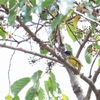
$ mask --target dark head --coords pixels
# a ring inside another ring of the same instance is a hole
[[[64,53],[69,56],[70,55],[72,55],[72,52],[70,51],[65,51]]]

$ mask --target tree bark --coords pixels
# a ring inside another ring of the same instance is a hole
[[[85,96],[82,88],[81,87],[81,86],[78,80],[78,76],[73,73],[70,69],[66,67],[67,72],[69,73],[70,81],[70,82],[72,86],[72,88],[75,94],[78,99],[79,100],[84,100]]]

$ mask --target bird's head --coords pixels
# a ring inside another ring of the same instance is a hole
[[[70,51],[65,51],[64,53],[68,56],[72,55],[72,52]]]

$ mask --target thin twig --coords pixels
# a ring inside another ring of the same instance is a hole
[[[90,42],[99,42],[100,40],[100,39],[96,40],[87,40]]]
[[[37,33],[38,28],[40,19],[39,19],[37,24],[35,34]],[[42,24],[42,26],[43,26],[43,25]]]
[[[88,17],[81,13],[77,11],[74,11],[75,13],[80,15],[88,20],[97,24],[100,25],[100,23],[99,22]]]
[[[50,22],[46,21],[46,22],[42,24],[40,23],[32,22],[32,25],[29,26],[33,26],[33,24],[37,25],[37,24],[41,26],[43,26],[45,24],[46,27],[47,26],[47,28],[49,24],[50,24]],[[48,24],[48,25],[47,25],[46,25],[47,24]]]
[[[46,10],[52,17],[53,20],[55,17],[56,16],[52,16],[54,15],[47,9]]]
[[[9,90],[9,95],[10,93],[10,89],[11,83],[10,85],[11,80],[10,82],[10,76],[11,64],[12,59],[15,53],[15,49],[12,54],[9,62],[8,73],[8,78]],[[16,48],[18,45],[17,43],[17,45]]]
[[[100,51],[99,51],[96,56],[92,63],[89,74],[89,78],[93,77],[92,76],[91,74],[93,66],[97,58]]]
[[[42,24],[44,25],[40,25],[42,26],[37,29],[36,30],[34,34],[35,34],[47,24],[49,22],[45,22],[45,23]]]
[[[64,46],[63,42],[62,41],[61,33],[59,27],[59,25],[57,25],[56,29],[57,33],[55,34],[57,34],[57,38],[58,40],[57,41],[59,45],[60,46]]]

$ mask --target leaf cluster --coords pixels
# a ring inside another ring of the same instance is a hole
[[[42,87],[44,86],[41,87],[40,81],[43,73],[41,70],[39,70],[35,72],[32,76],[33,77],[28,77],[22,78],[18,80],[15,81],[11,86],[11,91],[13,95],[12,97],[9,93],[5,98],[7,100],[20,100],[20,97],[18,96],[21,91],[22,91],[31,81],[33,85],[30,87],[29,88],[26,93],[25,100],[36,100],[37,97],[38,99],[39,100],[44,100],[49,99],[58,100],[60,98],[64,98],[64,100],[68,100],[68,97],[64,94],[62,94],[61,90],[59,85],[56,81],[55,75],[50,71],[48,74],[49,74],[48,80],[45,80],[44,82],[45,90],[46,90],[45,92],[43,88]]]

